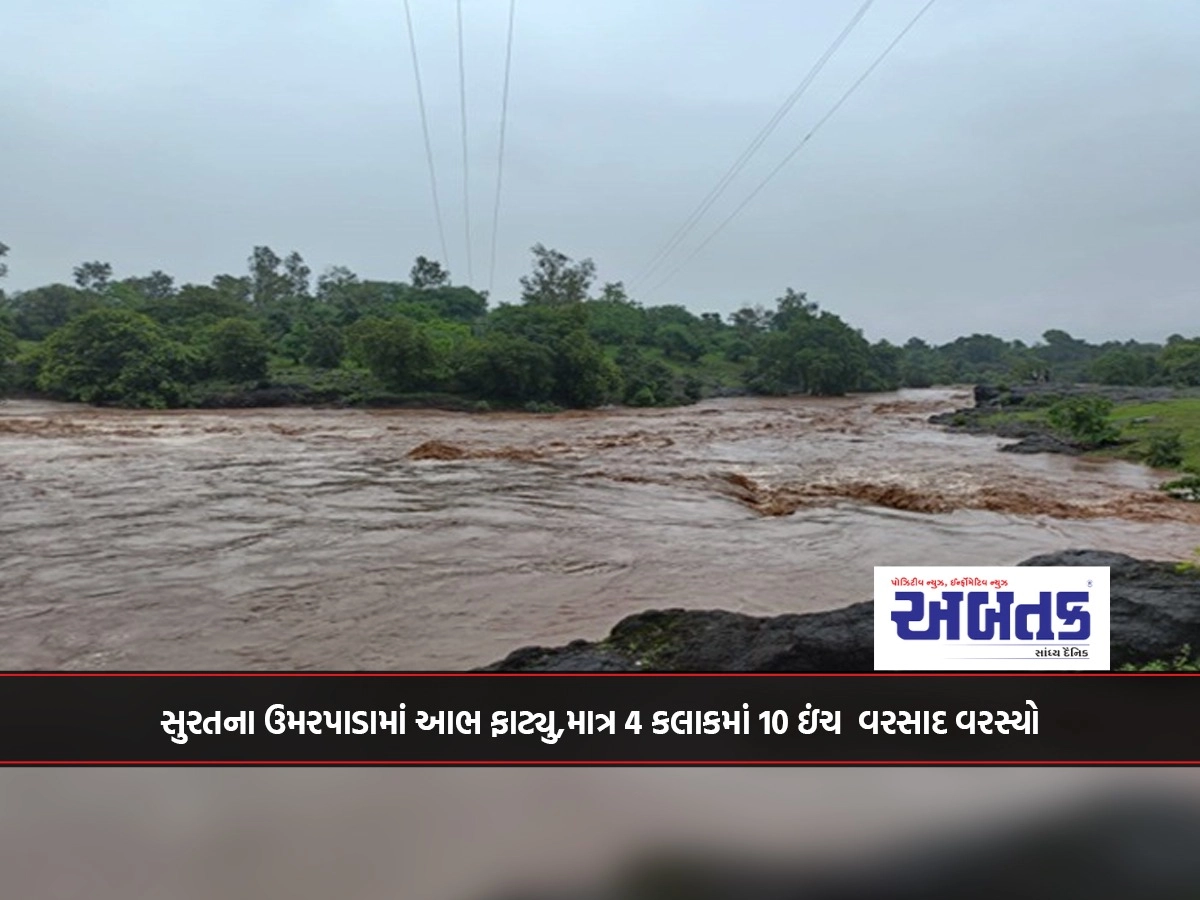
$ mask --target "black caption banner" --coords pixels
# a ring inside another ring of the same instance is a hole
[[[984,674],[743,675],[621,674],[121,674],[21,674],[0,674],[0,765],[1092,765],[1200,765],[1200,675],[1006,675]]]

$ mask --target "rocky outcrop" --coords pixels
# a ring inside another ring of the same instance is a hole
[[[1027,436],[1015,443],[1002,446],[1001,451],[1021,454],[1054,453],[1068,455],[1080,455],[1085,451],[1080,445],[1067,441],[1048,433],[1035,433]]]
[[[482,671],[577,672],[587,671],[822,672],[864,672],[873,670],[873,603],[866,602],[827,612],[758,617],[717,610],[657,610],[638,613],[619,622],[606,639],[597,642],[577,641],[558,648],[526,647]],[[1121,554],[1089,550],[1071,550],[1034,557],[1021,565],[1110,567],[1111,607],[1111,664],[1113,668],[1176,656],[1185,645],[1200,651],[1200,573],[1177,570],[1177,564],[1140,560]]]

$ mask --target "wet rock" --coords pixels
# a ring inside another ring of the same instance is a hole
[[[998,387],[987,385],[976,385],[974,389],[974,400],[976,408],[996,403],[1002,392]]]
[[[1053,453],[1071,455],[1080,455],[1084,450],[1076,444],[1058,438],[1050,434],[1039,432],[1035,432],[1026,436],[1016,443],[1002,446],[1000,451],[1022,454]]]
[[[654,610],[636,614],[619,622],[607,638],[598,642],[576,641],[559,648],[527,647],[480,671],[546,671],[864,672],[873,670],[873,605],[870,601],[827,612],[756,617],[720,610]],[[1111,567],[1111,664],[1113,668],[1176,656],[1185,645],[1200,650],[1200,574],[1177,571],[1174,563],[1139,560],[1120,554],[1091,550],[1069,550],[1030,558],[1021,565]]]

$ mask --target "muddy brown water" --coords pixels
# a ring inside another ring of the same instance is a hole
[[[523,644],[602,636],[621,616],[653,606],[721,607],[761,613],[834,607],[869,597],[875,563],[1012,563],[1039,552],[1082,545],[1165,558],[1186,557],[1200,541],[1197,507],[1164,503],[1151,491],[1160,476],[1133,465],[997,453],[998,439],[947,434],[925,422],[927,415],[967,403],[964,392],[931,391],[841,400],[721,400],[686,409],[541,416],[303,410],[144,413],[18,402],[0,405],[0,668],[460,668],[488,662]],[[1197,773],[1087,770],[273,770],[6,770],[0,771],[0,869],[19,896],[376,898],[487,900],[528,881],[583,885],[656,844],[715,846],[726,852],[871,856],[872,848],[927,827],[935,837],[1014,815],[1027,817],[1121,786],[1200,797]]]
[[[837,399],[723,399],[681,409],[534,415],[304,409],[158,412],[104,410],[26,401],[0,403],[0,668],[459,669],[491,662],[519,646],[600,637],[621,617],[651,607],[724,608],[757,614],[829,609],[870,597],[874,564],[1011,564],[1038,552],[1085,546],[1160,558],[1185,558],[1200,544],[1200,507],[1166,500],[1153,488],[1165,475],[1129,463],[1000,453],[998,438],[950,434],[925,422],[930,414],[970,403],[966,391],[933,390]]]

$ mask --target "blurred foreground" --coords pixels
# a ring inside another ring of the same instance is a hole
[[[1061,897],[1200,896],[1200,773],[1187,770],[499,770],[455,770],[11,770],[0,772],[0,865],[7,897],[86,896],[94,900],[259,897],[436,900],[676,900],[980,896]]]

